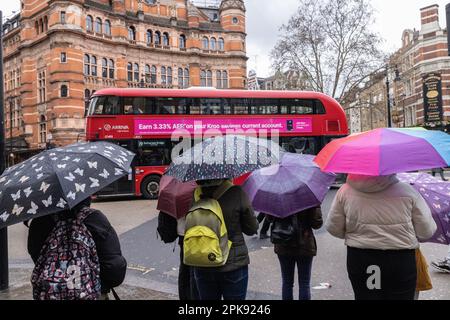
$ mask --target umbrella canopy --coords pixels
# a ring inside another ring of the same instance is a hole
[[[280,164],[271,167],[258,170],[252,173],[243,186],[249,197],[255,210],[269,214],[277,217],[284,218],[301,211],[319,206],[324,199],[330,187],[335,180],[335,174],[323,173],[317,165],[313,162],[314,156],[286,153],[282,157]]]
[[[192,181],[218,179],[227,179],[239,177],[249,172],[278,163],[281,152],[280,146],[271,140],[239,135],[226,135],[207,139],[191,148],[175,159],[165,174],[171,176],[183,182]]]
[[[60,148],[45,151],[19,164],[9,168],[0,176],[0,228],[20,222],[72,208],[93,194],[120,178],[128,174],[134,154],[119,146],[104,142],[97,142],[93,143],[82,143]]]
[[[427,242],[449,245],[450,243],[450,182],[445,182],[425,173],[409,173],[405,174],[399,174],[397,175],[400,181],[411,184],[423,197],[431,209],[433,217],[438,227],[437,231],[431,239],[426,241]]]
[[[194,191],[197,186],[196,182],[191,182],[183,183],[179,181],[172,177],[164,175],[160,182],[160,190],[157,207],[158,210],[170,215],[175,218],[179,219],[185,216],[192,205],[193,201],[193,197]]]
[[[357,174],[361,175],[376,176],[442,167],[450,166],[450,135],[440,131],[401,129],[390,129],[382,128],[332,141],[321,151],[315,160],[322,170],[327,172]]]

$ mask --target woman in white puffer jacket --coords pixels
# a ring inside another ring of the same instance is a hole
[[[326,227],[329,233],[338,238],[344,239],[347,246],[347,268],[350,280],[357,300],[413,300],[415,292],[417,275],[415,257],[415,249],[419,248],[419,240],[426,240],[432,237],[437,228],[430,210],[422,196],[408,184],[399,182],[395,175],[375,177],[349,175],[347,182],[338,192],[328,216],[326,223]]]

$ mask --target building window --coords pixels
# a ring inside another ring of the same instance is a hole
[[[190,73],[188,68],[185,68],[184,73],[184,85],[182,85],[186,88],[188,88],[190,84]]]
[[[101,19],[100,18],[96,18],[95,27],[95,31],[96,33],[101,34],[102,32],[102,26],[103,24]]]
[[[60,62],[63,63],[67,63],[67,56],[66,52],[61,52],[60,58]]]
[[[216,38],[212,37],[214,38],[211,38],[210,43],[210,49],[214,51],[216,50],[216,47],[217,43]]]
[[[84,95],[85,101],[85,113],[87,116],[87,112],[89,107],[89,102],[91,94],[89,89],[85,89]]]
[[[168,33],[164,32],[166,33],[163,33],[163,46],[168,47],[170,44],[169,36]]]
[[[161,83],[162,85],[166,85],[167,81],[166,76],[166,67],[162,66],[164,67],[161,67]]]
[[[151,68],[151,82],[152,84],[156,84],[157,82],[157,70],[156,66],[153,65]]]
[[[201,80],[201,86],[204,87],[212,87],[212,72],[209,70],[201,70],[200,76]]]
[[[167,70],[167,83],[170,87],[173,83],[173,72],[171,67],[168,67]]]
[[[147,30],[146,37],[146,41],[148,46],[149,45],[153,43],[153,34],[151,30]]]
[[[90,56],[87,54],[85,54],[84,57],[84,75],[89,76],[90,74]]]
[[[239,23],[239,19],[237,17],[233,17],[232,20],[233,24],[238,24]]]
[[[134,26],[130,26],[128,29],[128,37],[130,41],[136,41],[136,30]]]
[[[206,37],[204,37],[202,42],[203,44],[203,48],[204,50],[208,50],[209,48],[209,39]]]
[[[112,32],[111,34],[111,24],[109,20],[105,20],[104,27],[104,31],[105,35],[110,36],[111,36]]]
[[[103,78],[107,78],[108,76],[108,60],[105,58],[103,58],[102,61],[102,76]]]
[[[86,18],[86,30],[89,31],[93,31],[93,20],[92,16],[88,15]]]
[[[145,65],[145,73],[144,71],[145,77],[145,81],[146,83],[150,83],[151,82],[151,78],[150,67],[149,65]]]
[[[133,67],[132,63],[128,63],[127,67],[128,79],[129,82],[133,81]]]
[[[65,11],[61,11],[60,14],[60,22],[61,24],[65,24],[66,22],[66,13]]]
[[[222,87],[222,73],[221,71],[217,71],[216,74],[216,87],[219,89],[223,88]]]
[[[223,38],[219,38],[218,43],[218,50],[220,51],[224,51],[224,40]]]
[[[95,77],[97,76],[97,60],[96,56],[92,56],[91,59],[91,75]]]
[[[179,40],[179,48],[182,49],[186,49],[186,36],[184,35],[180,35]]]
[[[46,102],[46,72],[44,71],[40,71],[38,74],[38,103],[42,103]]]
[[[140,79],[139,66],[136,62],[134,65],[134,80],[135,82],[139,82]]]
[[[206,73],[207,81],[207,85],[208,87],[212,87],[213,86],[212,83],[212,71],[208,70]]]
[[[155,34],[154,44],[158,46],[161,45],[161,33],[158,31],[156,31]]]
[[[60,90],[60,96],[61,98],[65,98],[68,97],[68,89],[67,85],[61,85]]]
[[[227,71],[223,71],[222,74],[222,87],[223,89],[227,89],[229,88],[228,81],[228,75]]]
[[[114,79],[115,75],[115,64],[113,60],[111,58],[109,61],[108,67],[109,65],[109,77],[110,79]]]
[[[40,143],[46,143],[47,141],[47,128],[46,117],[43,115],[41,115],[39,125],[39,135]]]

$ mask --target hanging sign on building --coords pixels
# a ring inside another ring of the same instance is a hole
[[[442,92],[441,75],[436,73],[430,73],[423,78],[423,88],[424,108],[425,122],[439,122],[443,120],[443,113]]]

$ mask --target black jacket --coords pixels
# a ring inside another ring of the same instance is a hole
[[[319,229],[322,227],[323,223],[321,208],[313,208],[297,213],[298,232],[297,236],[297,243],[294,245],[285,245],[275,244],[274,248],[276,254],[283,256],[317,256],[317,246],[315,237],[312,229]]]
[[[127,262],[122,255],[119,239],[115,231],[104,214],[97,210],[91,209],[94,211],[84,221],[85,225],[92,235],[95,243],[100,263],[101,293],[107,293],[110,289],[121,285],[125,278],[127,266]],[[55,226],[54,218],[51,215],[38,218],[32,220],[29,231],[28,238],[28,251],[35,264],[36,264],[43,246],[48,237]]]
[[[244,235],[252,236],[257,234],[259,226],[251,204],[247,195],[240,186],[232,186],[218,201],[222,210],[228,234],[228,237],[232,244],[227,262],[223,267],[212,268],[220,272],[230,272],[246,266],[250,263],[248,249],[245,242]],[[215,188],[211,190],[206,191],[212,193]]]

